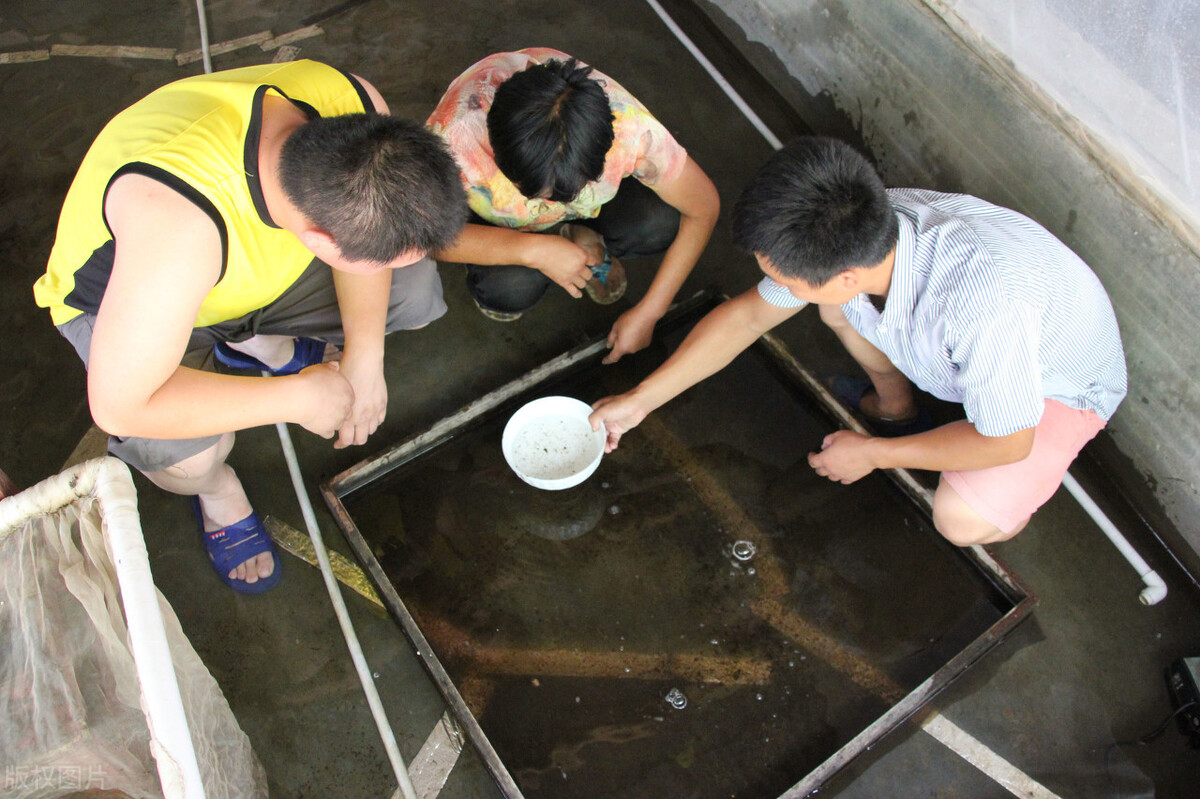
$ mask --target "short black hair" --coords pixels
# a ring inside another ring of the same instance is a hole
[[[743,191],[733,211],[733,232],[736,244],[752,253],[764,256],[784,276],[798,278],[815,287],[822,286],[837,275],[854,267],[872,267],[884,261],[898,239],[898,221],[880,176],[870,162],[849,144],[833,138],[804,137],[786,146],[769,159]]]
[[[330,235],[344,257],[351,260],[388,263],[406,251],[436,252],[454,242],[467,219],[467,206],[459,168],[442,139],[414,121],[377,113],[361,113],[311,119],[293,132],[284,143],[280,159],[280,181],[287,196],[308,220]]]
[[[574,199],[586,184],[602,176],[607,153],[614,140],[614,118],[607,96],[599,82],[589,76],[591,69],[572,58],[566,61],[552,60],[531,66],[513,75],[499,85],[487,115],[488,134],[497,167],[528,199],[547,195],[556,202],[568,202]]]

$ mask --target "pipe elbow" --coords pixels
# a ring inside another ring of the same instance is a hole
[[[1149,606],[1154,605],[1162,601],[1166,596],[1168,592],[1165,582],[1162,579],[1156,572],[1151,571],[1142,576],[1146,586],[1139,594],[1139,601],[1143,604]]]

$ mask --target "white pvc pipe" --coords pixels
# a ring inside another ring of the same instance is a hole
[[[781,149],[782,143],[773,133],[715,67],[666,12],[656,0],[646,0],[663,22],[701,65],[750,122],[775,150]]]
[[[337,580],[334,575],[318,524],[302,478],[292,440],[285,424],[277,422],[276,426],[292,481],[328,592],[382,741],[405,799],[417,799],[415,792],[379,695],[347,611]]]
[[[106,526],[106,538],[116,570],[130,640],[153,741],[154,754],[165,798],[205,799],[205,793],[166,635],[137,510],[135,489],[127,466],[113,458],[104,458],[98,468],[94,492],[99,500]]]
[[[1101,528],[1123,555],[1138,572],[1147,586],[1138,597],[1143,604],[1150,605],[1158,603],[1166,596],[1167,590],[1165,583],[1146,563],[1068,472],[1063,483],[1084,509]],[[763,136],[774,149],[779,150],[782,146],[781,141],[776,137],[690,39],[666,12],[656,0],[647,0],[648,3],[676,37],[691,53],[750,122]]]
[[[1146,586],[1139,594],[1139,600],[1146,605],[1155,605],[1167,596],[1167,588],[1165,582],[1146,562],[1073,477],[1069,472],[1064,476],[1063,484],[1112,542],[1129,563],[1139,574]]]
[[[209,40],[204,0],[196,0],[199,24],[203,65],[205,73],[211,73],[212,69]]]

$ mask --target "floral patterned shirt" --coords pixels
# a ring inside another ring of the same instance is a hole
[[[446,140],[459,165],[471,209],[483,219],[498,226],[529,231],[540,231],[564,220],[597,217],[602,205],[614,197],[622,180],[631,176],[649,186],[678,177],[687,161],[687,152],[635,97],[608,76],[594,70],[588,75],[602,85],[614,115],[614,143],[606,155],[603,176],[589,184],[569,203],[526,197],[497,169],[488,137],[486,118],[497,87],[512,75],[532,65],[553,59],[565,61],[572,57],[551,48],[531,48],[488,56],[470,67],[452,83],[425,125]]]

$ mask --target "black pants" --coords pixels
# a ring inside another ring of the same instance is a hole
[[[680,221],[679,212],[659,198],[655,193],[634,178],[625,178],[614,198],[604,205],[596,218],[570,221],[590,228],[601,234],[611,255],[617,259],[654,255],[665,251],[676,238]],[[470,293],[480,305],[487,309],[504,312],[522,312],[531,308],[541,300],[553,282],[537,270],[519,265],[468,265],[467,282]],[[474,223],[489,224],[475,217]]]

